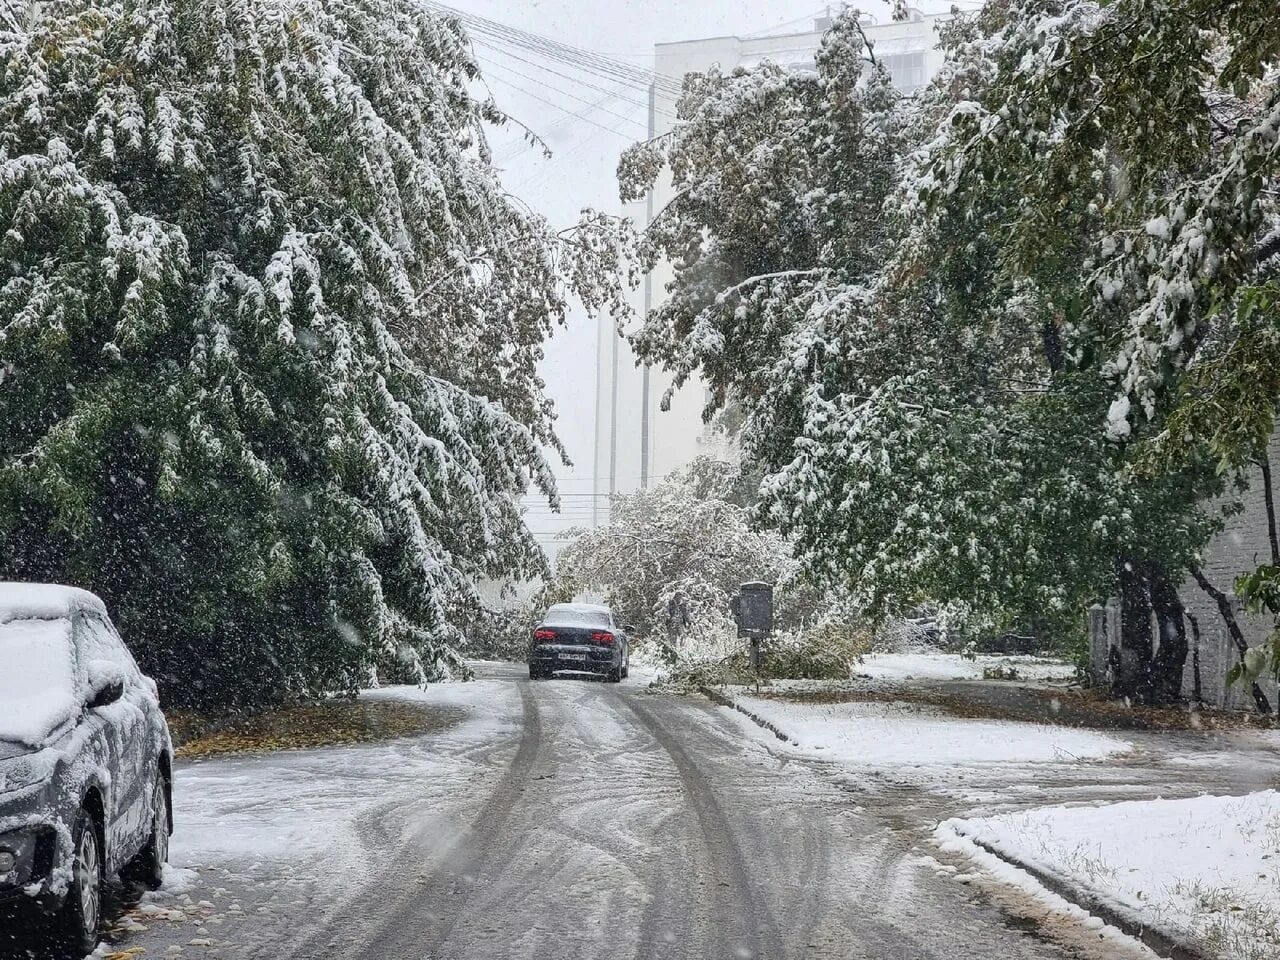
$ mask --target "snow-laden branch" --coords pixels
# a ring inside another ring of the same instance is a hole
[[[747,288],[761,284],[784,279],[796,279],[821,276],[829,272],[826,268],[814,268],[812,269],[798,269],[781,271],[754,276],[731,286],[719,292],[716,297],[716,304],[721,305]]]

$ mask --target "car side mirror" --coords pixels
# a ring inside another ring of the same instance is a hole
[[[627,634],[631,634],[635,632],[637,628],[632,624],[625,624],[623,629]]]
[[[118,664],[104,660],[93,660],[88,664],[88,691],[87,704],[89,709],[94,709],[118,702],[123,697],[126,678],[123,670]]]

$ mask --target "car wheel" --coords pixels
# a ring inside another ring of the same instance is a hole
[[[543,669],[531,664],[529,665],[529,676],[530,680],[536,680],[543,679],[546,674]]]
[[[158,889],[162,884],[164,866],[168,859],[170,831],[168,791],[162,774],[157,774],[153,798],[152,829],[149,841],[124,871],[125,878],[140,884],[152,890]]]
[[[72,875],[62,909],[57,918],[57,939],[79,956],[92,952],[97,945],[102,902],[103,874],[103,852],[98,831],[87,810],[82,809],[78,814],[72,834]]]
[[[610,668],[606,676],[606,681],[609,683],[619,683],[622,678],[622,666]]]

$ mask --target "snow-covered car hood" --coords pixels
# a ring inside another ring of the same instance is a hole
[[[0,762],[27,755],[35,751],[33,748],[25,744],[3,740],[0,740]]]

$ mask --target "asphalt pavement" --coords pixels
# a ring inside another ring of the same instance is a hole
[[[186,887],[122,916],[111,949],[148,957],[201,957],[256,960],[613,960],[694,960],[1050,958],[1090,955],[1087,936],[1075,939],[1018,917],[1016,909],[940,872],[922,835],[928,811],[909,822],[900,815],[898,796],[858,790],[748,734],[736,714],[697,699],[650,693],[637,681],[617,685],[572,678],[530,682],[519,667],[491,666],[477,689],[496,721],[472,737],[431,734],[414,743],[220,761],[178,769],[176,789],[229,798],[223,806],[193,806],[187,820],[205,818],[185,856],[199,871]],[[323,783],[333,769],[344,773],[331,789]]]

